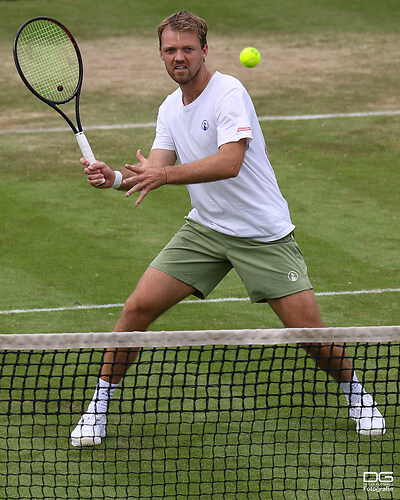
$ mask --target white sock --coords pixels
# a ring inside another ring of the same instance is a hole
[[[355,372],[353,372],[353,377],[351,382],[341,382],[340,384],[343,390],[346,397],[347,403],[350,405],[356,405],[361,402],[362,396],[366,392],[362,385],[359,381]]]
[[[99,378],[97,386],[91,402],[88,407],[87,413],[107,413],[109,403],[118,385],[119,384],[111,384],[103,379]]]

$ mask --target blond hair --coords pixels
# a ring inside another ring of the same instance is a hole
[[[207,32],[208,30],[206,22],[201,18],[192,13],[185,11],[181,11],[170,16],[163,21],[161,23],[158,27],[158,35],[160,47],[161,49],[161,39],[163,31],[169,26],[173,31],[178,31],[192,30],[196,33],[199,39],[202,49],[207,43]]]

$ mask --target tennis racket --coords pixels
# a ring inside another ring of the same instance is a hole
[[[47,17],[36,17],[25,22],[18,30],[15,37],[13,50],[16,67],[21,78],[30,91],[37,97],[58,112],[66,121],[73,131],[83,156],[92,164],[96,161],[95,157],[83,130],[80,118],[79,103],[83,77],[83,67],[82,58],[76,41],[67,28],[57,20]],[[75,110],[76,126],[72,121],[58,106],[69,102],[75,98]],[[99,185],[106,181],[103,179]]]

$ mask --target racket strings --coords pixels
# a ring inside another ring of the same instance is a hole
[[[46,20],[37,20],[27,25],[21,32],[18,38],[17,49],[18,61],[25,78],[31,87],[41,96],[56,103],[69,100],[74,94],[79,83],[80,71],[78,56],[73,43],[65,30],[54,22]]]

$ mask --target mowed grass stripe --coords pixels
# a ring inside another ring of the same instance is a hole
[[[2,315],[48,312],[71,311],[79,310],[106,309],[119,308],[124,306],[124,303],[118,303],[116,304],[81,305],[50,308],[17,309],[0,311],[0,315]],[[348,291],[316,292],[315,296],[327,296],[364,295],[400,292],[400,288],[385,288],[383,289],[361,290]],[[249,301],[249,298],[245,297],[226,297],[224,298],[219,298],[200,300],[202,299],[190,299],[182,301],[178,304],[184,305],[189,304],[206,304],[222,302],[234,302]]]
[[[391,116],[395,116],[400,115],[400,110],[385,110],[383,111],[360,112],[344,113],[339,113],[307,115],[279,116],[263,116],[259,117],[259,122],[274,121],[302,121],[338,118],[370,117]],[[151,122],[147,123],[131,123],[92,125],[85,127],[85,130],[111,130],[126,129],[149,128],[155,128],[157,122]],[[66,127],[55,127],[51,128],[24,129],[0,130],[0,135],[11,134],[34,134],[41,133],[64,132],[70,130]]]

